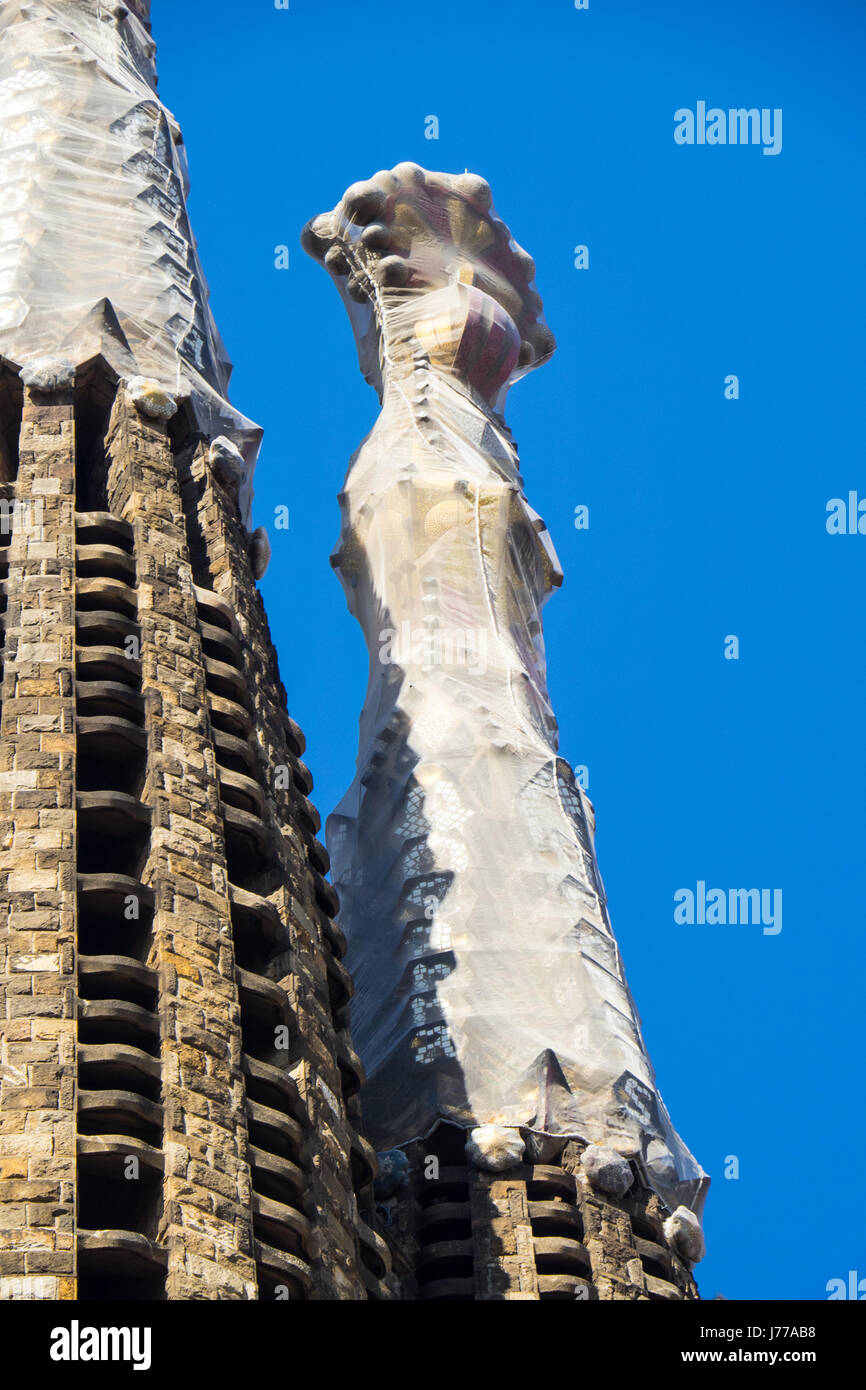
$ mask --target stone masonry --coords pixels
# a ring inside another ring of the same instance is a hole
[[[86,383],[24,389],[17,472],[4,486],[8,516],[0,840],[3,994],[0,1112],[1,1292],[3,1298],[258,1299],[356,1299],[390,1297],[388,1248],[372,1228],[374,1154],[358,1130],[360,1070],[346,1027],[345,1008],[351,993],[318,824],[300,730],[289,717],[253,572],[250,539],[212,442],[190,430],[173,397],[156,383],[131,389],[102,362],[90,365]],[[103,424],[94,434],[88,423],[94,398],[104,403]],[[76,440],[86,442],[87,458],[76,465]]]
[[[76,1053],[76,882],[74,570],[75,445],[72,391],[65,388],[46,400],[27,391],[21,418],[19,468],[15,487],[6,486],[6,600],[0,756],[0,944],[5,1006],[0,1064],[0,1174],[4,1196],[0,1232],[0,1293],[3,1297],[71,1298],[75,1293]]]

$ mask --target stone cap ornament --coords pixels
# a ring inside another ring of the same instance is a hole
[[[176,413],[178,407],[176,397],[156,380],[136,375],[126,383],[126,394],[141,415],[155,419],[170,420]]]
[[[622,1198],[633,1185],[634,1175],[630,1164],[622,1155],[612,1148],[604,1145],[589,1144],[581,1156],[581,1166],[592,1188],[618,1200]]]
[[[520,1164],[524,1157],[524,1140],[519,1129],[491,1124],[474,1128],[469,1132],[465,1147],[467,1158],[474,1166],[485,1171],[501,1172]]]
[[[672,1249],[686,1261],[693,1264],[703,1260],[705,1253],[705,1241],[701,1225],[696,1215],[689,1209],[681,1205],[665,1220],[663,1228],[665,1237]]]
[[[410,1165],[408,1157],[403,1150],[397,1148],[377,1153],[378,1173],[374,1181],[374,1194],[377,1200],[386,1201],[395,1196],[400,1191],[408,1187],[410,1179]]]
[[[333,210],[312,219],[301,234],[304,250],[323,263],[337,284],[353,323],[363,373],[382,393],[381,353],[390,357],[423,352],[435,366],[454,373],[490,402],[500,402],[510,384],[552,355],[556,343],[542,316],[542,302],[534,287],[535,264],[494,211],[489,184],[478,175],[430,172],[413,163],[403,163],[351,186]]]
[[[24,387],[42,393],[48,393],[71,388],[75,384],[75,364],[64,358],[46,356],[33,359],[23,365],[19,374]]]
[[[208,451],[208,460],[214,472],[221,483],[232,491],[237,491],[243,478],[244,460],[240,451],[232,441],[225,436],[219,436],[211,442]]]
[[[265,527],[258,527],[251,535],[249,546],[250,561],[254,578],[258,581],[263,578],[268,568],[271,556],[271,548],[268,535]]]

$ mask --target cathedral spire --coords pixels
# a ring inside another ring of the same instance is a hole
[[[362,369],[383,401],[379,419],[351,463],[341,496],[343,527],[334,561],[369,648],[370,668],[356,779],[328,822],[328,841],[356,988],[352,1029],[368,1074],[364,1113],[379,1147],[406,1146],[445,1120],[471,1131],[467,1152],[481,1169],[505,1169],[528,1158],[553,1161],[576,1139],[609,1150],[653,1189],[669,1210],[700,1211],[707,1179],[675,1131],[661,1101],[611,925],[595,852],[593,808],[557,747],[557,728],[547,689],[541,611],[562,576],[547,528],[525,497],[517,451],[501,412],[508,387],[551,355],[554,345],[535,286],[535,265],[495,212],[487,183],[475,175],[432,173],[407,163],[352,186],[334,209],[307,224],[303,244],[331,273],[350,313]]]
[[[156,94],[155,48],[149,29],[149,2],[7,0],[0,15],[0,97],[3,113],[0,146],[0,198],[3,208],[4,269],[0,294],[0,355],[18,366],[43,356],[62,357],[81,370],[93,345],[87,329],[95,306],[107,302],[126,342],[123,351],[112,350],[117,335],[103,343],[105,357],[117,374],[157,378],[188,406],[202,433],[229,436],[242,452],[241,508],[248,515],[260,429],[231,406],[227,396],[231,366],[208,304],[208,291],[186,210],[187,164],[180,127]]]

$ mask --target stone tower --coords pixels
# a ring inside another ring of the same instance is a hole
[[[355,986],[352,1029],[368,1077],[363,1107],[371,1138],[384,1156],[378,1194],[406,1296],[427,1299],[695,1298],[691,1264],[703,1253],[699,1217],[707,1180],[672,1125],[658,1092],[612,928],[595,853],[593,809],[569,766],[557,753],[557,731],[546,688],[541,608],[562,577],[546,526],[525,499],[517,451],[501,412],[509,385],[551,356],[554,346],[534,284],[535,266],[492,209],[490,187],[475,175],[434,174],[405,163],[350,188],[333,211],[314,219],[303,232],[304,247],[330,271],[349,312],[365,377],[378,389],[382,414],[352,461],[341,496],[342,535],[333,559],[370,651],[369,685],[361,720],[357,777],[328,823],[328,841]]]
[[[184,147],[177,124],[158,98],[147,2],[7,0],[0,13],[0,169],[4,265],[0,298],[0,564],[2,568],[2,727],[0,731],[0,1299],[358,1299],[387,1296],[388,1248],[369,1226],[376,1157],[356,1125],[361,1071],[345,1025],[351,986],[311,788],[301,731],[289,717],[256,581],[266,564],[266,539],[246,530],[258,430],[227,402],[228,372],[187,218]]]

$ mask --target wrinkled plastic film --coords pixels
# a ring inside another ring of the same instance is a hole
[[[380,1150],[407,1143],[446,1119],[465,1125],[521,1126],[542,1138],[569,1135],[611,1145],[638,1162],[667,1205],[700,1208],[707,1179],[674,1130],[658,1091],[608,915],[596,859],[592,808],[557,749],[557,730],[546,686],[541,607],[562,578],[548,531],[525,499],[517,452],[501,413],[509,385],[550,355],[554,347],[534,285],[534,265],[493,211],[487,184],[471,175],[431,174],[406,164],[351,188],[334,210],[307,225],[303,244],[328,267],[349,310],[364,374],[380,393],[382,414],[351,462],[341,498],[342,532],[335,559],[351,610],[364,630],[370,661],[355,781],[327,823],[327,839],[355,985],[351,1029],[367,1073],[365,1120]]]
[[[198,426],[207,436],[230,436],[245,457],[240,506],[248,514],[259,429],[228,404],[227,391],[231,367],[208,305],[208,293],[186,212],[187,168],[180,127],[156,96],[155,48],[147,26],[149,6],[80,0],[6,0],[0,7],[0,354],[17,366],[42,356],[63,357],[78,366],[101,354],[120,376],[153,376],[190,403]]]

